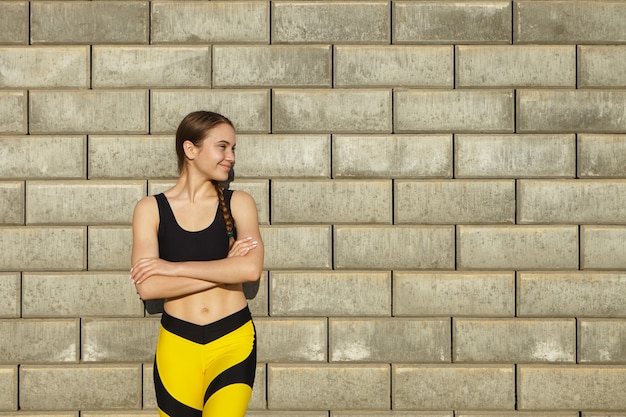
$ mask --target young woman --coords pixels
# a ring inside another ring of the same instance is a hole
[[[255,331],[241,283],[257,281],[263,269],[264,248],[259,231],[257,209],[254,201],[246,192],[225,190],[218,183],[226,181],[235,161],[235,133],[233,125],[226,117],[213,112],[199,111],[187,115],[180,124],[176,133],[176,146],[180,176],[175,185],[163,193],[142,199],[135,208],[133,219],[133,240],[131,278],[142,300],[165,298],[154,368],[154,381],[160,417],[244,417],[251,394],[256,366],[256,348]]]

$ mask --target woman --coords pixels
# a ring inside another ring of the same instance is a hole
[[[226,181],[235,161],[235,133],[233,125],[226,117],[213,112],[199,111],[187,115],[180,124],[176,133],[176,148],[180,175],[175,185],[160,195],[144,197],[134,210],[131,278],[142,300],[165,298],[154,368],[155,389],[160,416],[180,417],[195,416],[244,417],[251,394],[256,364],[255,330],[241,284],[258,280],[263,268],[264,249],[259,230],[255,201],[246,192],[225,190],[218,183]]]

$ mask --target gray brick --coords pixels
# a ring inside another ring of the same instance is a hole
[[[348,411],[344,412],[340,411],[338,412],[331,412],[331,417],[453,417],[453,412],[415,412],[417,411],[405,412],[392,411],[388,412],[369,412],[365,411],[353,412]]]
[[[267,387],[266,364],[258,364],[256,368],[255,380],[253,386],[252,396],[249,403],[248,409],[267,409]],[[246,416],[250,415],[246,412]]]
[[[31,411],[33,412],[19,410],[15,412],[3,412],[2,415],[4,417],[78,417],[78,411],[73,411],[75,412],[69,411],[64,412],[58,411],[51,411],[47,412],[43,411]]]
[[[576,359],[576,323],[574,319],[563,320],[547,319],[459,319],[453,318],[453,362],[458,363],[502,363],[555,362],[561,363],[566,362],[574,363]]]
[[[577,44],[626,42],[626,4],[618,1],[536,1],[518,1],[514,3],[513,18],[515,24],[513,28],[515,43],[542,44]]]
[[[528,412],[520,411],[512,411],[508,412],[496,411],[468,411],[466,412],[460,412],[455,415],[458,417],[579,417],[577,411],[572,411],[568,412],[564,411],[532,411]]]
[[[269,315],[269,280],[267,271],[263,271],[259,279],[256,284],[244,284],[243,286],[244,292],[248,301],[248,305],[251,312],[254,317],[264,317]]]
[[[613,178],[617,177],[626,178],[626,135],[604,135],[582,134],[578,136],[578,176],[582,178],[593,177],[608,177]]]
[[[58,410],[77,409],[85,410],[102,409],[136,409],[141,407],[141,365],[71,365],[56,366],[48,365],[25,365],[20,367],[20,409],[25,410]]]
[[[593,46],[578,45],[578,88],[597,87],[605,87],[622,88],[626,87],[626,46],[602,45]]]
[[[386,136],[374,135],[333,135],[332,142],[333,178],[354,177],[403,178],[418,178],[422,177],[441,178],[452,178],[452,135],[390,135]]]
[[[334,57],[334,86],[339,87],[358,87],[362,86],[371,87],[453,87],[454,77],[453,48],[449,46],[390,46],[335,46]]]
[[[574,46],[535,46],[512,45],[502,46],[490,45],[488,46],[457,46],[455,57],[456,61],[455,69],[456,87],[576,87],[576,50]]]
[[[626,220],[626,180],[607,180],[603,181],[591,180],[573,180],[556,182],[547,180],[521,180],[518,184],[518,203],[517,211],[518,223],[528,224],[547,223],[574,224],[624,224]]]
[[[626,414],[618,414],[613,412],[607,413],[597,412],[599,413],[589,412],[582,412],[581,415],[583,417],[626,417]]]
[[[21,311],[21,277],[19,273],[0,272],[0,300],[3,300],[0,304],[0,318],[19,318]]]
[[[121,44],[125,43],[140,44],[147,44],[149,39],[149,2],[143,1],[120,2],[114,1],[33,1],[31,5],[31,17],[30,36],[32,44]]]
[[[150,362],[154,360],[154,354],[159,332],[160,320],[156,318],[150,319],[141,318],[129,319],[84,318],[81,324],[81,349],[83,362]]]
[[[578,363],[616,364],[626,364],[626,340],[623,335],[626,335],[626,321],[613,319],[581,319],[578,323]]]
[[[363,181],[359,180],[305,181],[273,180],[271,191],[271,201],[272,223],[277,224],[286,223],[329,224],[363,223],[372,224],[390,224],[392,220],[392,191],[391,182],[387,180],[373,180]]]
[[[142,375],[143,384],[142,391],[142,401],[144,410],[154,410],[154,415],[150,417],[155,417],[158,415],[156,398],[155,393],[155,389],[153,376],[154,368],[154,361],[152,362],[143,364]]]
[[[113,414],[109,411],[81,411],[80,415],[83,417],[138,417],[158,417],[158,411],[135,410],[137,411],[117,411]],[[75,417],[74,415],[69,417]]]
[[[390,40],[390,17],[388,1],[371,1],[362,2],[349,2],[317,1],[309,2],[293,1],[275,2],[272,6],[272,18],[271,37],[273,43],[326,43],[337,44],[348,43],[371,44],[388,44]]]
[[[4,91],[0,91],[0,120],[4,121],[0,125],[0,134],[23,134],[27,133],[27,91]]]
[[[572,178],[576,177],[576,138],[572,135],[547,134],[541,135],[521,135],[517,134],[491,135],[456,135],[454,145],[455,178],[518,178],[555,177]]]
[[[265,268],[269,270],[284,269],[330,269],[332,265],[331,226],[316,226],[261,226],[261,232],[265,247]]]
[[[392,384],[393,388],[392,401],[396,410],[404,410],[419,409],[424,410],[441,408],[450,409],[513,410],[515,406],[515,379],[513,366],[479,365],[422,365],[392,365]]]
[[[0,142],[0,154],[11,155],[11,158],[4,158],[0,168],[0,178],[25,179],[59,179],[63,178],[86,179],[86,136],[48,136],[26,135],[23,136],[3,136]]]
[[[244,45],[232,46],[218,46],[213,47],[213,66],[212,70],[214,87],[330,87],[332,82],[331,47],[327,45],[303,46],[248,46]]]
[[[64,91],[43,90],[29,92],[29,105],[30,111],[29,125],[31,133],[104,133],[109,134],[122,133],[148,133],[148,95],[146,90],[86,90]]]
[[[308,272],[300,271],[290,272],[270,271],[270,316],[282,316],[387,316],[391,315],[390,305],[391,297],[391,280],[389,272],[342,272],[338,271]]]
[[[6,47],[0,47],[0,68],[3,68],[3,76],[0,80],[0,87],[9,88],[55,88],[59,87],[78,88],[89,88],[89,47],[85,46],[42,47],[31,46],[26,48]]]
[[[296,134],[288,135],[273,134],[269,135],[237,135],[237,150],[236,175],[246,177],[277,178],[283,177],[296,178],[330,178],[331,172],[331,140],[329,135],[321,135]]]
[[[0,182],[0,224],[19,225],[24,224],[25,184],[21,181]]]
[[[270,409],[315,410],[344,409],[360,409],[383,410],[390,409],[389,365],[383,364],[372,364],[370,365],[268,365],[268,405]]]
[[[18,371],[16,366],[0,366],[0,410],[5,411],[13,411],[18,409]]]
[[[98,270],[130,270],[130,256],[132,248],[132,229],[128,226],[88,226],[88,233],[87,258],[89,261],[89,270],[93,271]]]
[[[455,415],[458,417],[579,417],[579,413],[575,411],[569,412],[559,412],[543,411],[539,412],[535,411],[529,412],[517,411],[505,412],[501,411],[493,412],[474,412],[468,411],[470,412],[460,412]]]
[[[407,180],[396,180],[394,184],[394,223],[399,224],[476,224],[499,223],[514,223],[515,217],[515,183],[511,180],[482,180],[476,181],[454,180],[421,181]]]
[[[246,412],[245,417],[328,417],[328,412],[324,410],[324,411],[273,411],[250,411]]]
[[[626,269],[626,228],[622,227],[604,226],[581,226],[581,269],[612,269],[621,270]]]
[[[0,44],[12,44],[27,45],[29,42],[29,1],[4,1],[0,3]]]
[[[393,316],[446,316],[461,317],[466,316],[489,317],[513,317],[515,313],[515,278],[513,273],[482,272],[478,273],[446,272],[426,272],[398,271],[393,274]]]
[[[626,306],[623,301],[623,295],[626,290],[626,275],[622,272],[554,272],[544,273],[519,272],[517,287],[517,314],[521,317],[626,317]]]
[[[391,363],[404,362],[417,363],[450,362],[451,327],[449,318],[441,319],[424,319],[391,318],[387,319],[330,319],[330,362],[368,362]]]
[[[461,133],[466,132],[514,132],[514,111],[513,92],[509,90],[403,90],[395,92],[394,103],[394,119],[396,132],[431,132],[440,131]]]
[[[48,181],[33,181],[26,184],[26,218],[27,224],[108,224],[130,224],[134,207],[137,201],[146,195],[146,186],[144,181],[120,181],[116,182],[100,181],[72,181],[52,183]]]
[[[474,2],[470,1],[441,2],[436,1],[393,1],[393,32],[392,37],[394,43],[430,43],[463,44],[468,43],[509,44],[511,40],[511,3],[507,1]]]
[[[128,273],[24,273],[22,280],[23,291],[22,298],[22,317],[67,317],[90,316],[110,316],[114,317],[133,316],[143,316],[144,307],[128,277]]]
[[[86,268],[85,250],[86,246],[86,227],[27,227],[9,226],[0,228],[0,265],[0,270],[7,271],[32,271],[43,270],[47,271],[62,270],[81,270]],[[28,248],[27,252],[22,248]]]
[[[501,226],[457,226],[457,268],[462,269],[496,269],[500,270],[541,269],[578,269],[578,231],[576,226],[531,226],[523,225]]]
[[[377,133],[390,133],[392,128],[392,100],[391,91],[385,90],[363,90],[341,89],[311,90],[280,90],[273,90],[272,128],[274,132],[283,133],[289,132],[344,133],[360,132]]]
[[[626,408],[626,398],[623,394],[623,389],[626,384],[626,366],[620,366],[609,367],[603,366],[582,366],[578,365],[544,366],[520,365],[517,373],[518,385],[517,396],[519,410],[552,409],[591,409],[614,410],[618,411]]]
[[[259,224],[265,225],[269,225],[269,188],[270,190],[269,180],[237,180],[230,183],[229,188],[233,190],[241,190],[251,195],[255,201],[257,207]]]
[[[209,46],[177,46],[173,47],[153,46],[94,46],[92,54],[93,65],[92,74],[93,88],[130,87],[182,87],[186,88],[199,87],[210,87],[211,55]]]
[[[521,133],[543,132],[612,133],[622,133],[626,128],[626,110],[623,105],[626,100],[626,90],[523,90],[517,90],[517,131]]]
[[[270,100],[269,91],[265,90],[188,90],[184,91],[178,90],[159,90],[151,92],[151,118],[150,133],[175,133],[180,122],[188,113],[201,109],[206,109],[220,113],[229,118],[235,126],[237,132],[249,132],[268,133],[270,129]]]
[[[0,333],[4,334],[0,341],[0,363],[11,364],[59,362],[79,362],[79,344],[80,332],[78,319],[62,320],[35,320],[23,319],[21,320],[0,320]]]
[[[91,135],[88,140],[89,146],[88,159],[90,179],[99,178],[109,179],[126,178],[178,178],[178,171],[174,136],[146,135],[108,136]]]
[[[265,1],[207,2],[185,1],[178,2],[158,1],[152,1],[151,18],[151,40],[152,44],[171,43],[200,44],[211,43],[269,43],[269,3]]]
[[[371,227],[339,226],[335,228],[335,269],[454,269],[454,232],[452,226],[419,226]]]
[[[273,318],[271,319],[255,319],[258,342],[258,361],[263,362],[327,362],[327,330],[326,319],[288,319]]]

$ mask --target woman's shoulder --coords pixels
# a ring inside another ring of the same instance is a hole
[[[233,213],[240,212],[247,212],[251,210],[257,211],[256,203],[252,196],[248,193],[242,190],[233,190],[231,195],[230,202],[231,209]]]
[[[250,194],[245,191],[241,190],[228,190],[231,194],[231,204],[249,204],[250,202],[254,203],[254,199],[253,198]]]
[[[140,214],[141,215],[158,214],[158,208],[156,196],[149,195],[151,196],[146,196],[137,202],[134,211],[136,215]]]

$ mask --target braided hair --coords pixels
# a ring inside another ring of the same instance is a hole
[[[229,119],[222,115],[214,112],[206,111],[195,111],[185,116],[178,126],[176,133],[176,149],[179,174],[182,170],[185,162],[185,155],[183,145],[184,141],[189,141],[196,146],[200,145],[209,130],[220,124],[226,123],[234,129],[234,125]],[[223,216],[226,225],[227,235],[229,239],[229,249],[234,243],[234,239],[235,227],[234,220],[226,203],[224,195],[224,190],[218,181],[212,181],[218,196],[220,210]]]

